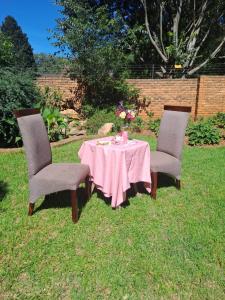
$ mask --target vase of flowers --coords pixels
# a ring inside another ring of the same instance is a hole
[[[123,102],[121,101],[117,107],[116,110],[116,116],[123,120],[123,124],[120,129],[120,133],[119,133],[127,142],[128,138],[128,134],[127,130],[129,130],[130,125],[131,121],[135,119],[136,115],[135,111],[130,109],[128,109],[123,106]]]

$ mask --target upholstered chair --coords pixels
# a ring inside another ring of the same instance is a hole
[[[70,190],[71,196],[72,216],[72,220],[75,224],[78,220],[78,214],[77,195],[76,191],[81,182],[86,182],[86,191],[89,192],[89,181],[88,183],[89,168],[87,165],[75,163],[52,163],[52,154],[47,132],[42,118],[38,109],[26,109],[14,111],[14,115],[16,116],[21,134],[28,163],[30,196],[29,197],[29,209],[28,214],[32,215],[33,213],[35,202],[39,196],[45,195],[65,190]]]
[[[158,178],[158,173],[164,173],[175,178],[177,188],[180,189],[181,165],[182,152],[185,134],[186,129],[190,112],[191,112],[191,107],[174,106],[166,105],[164,108],[164,112],[161,120],[157,142],[157,146],[156,151],[151,152],[151,160],[150,164],[152,185],[151,190],[151,194],[152,198],[156,199],[156,195]]]

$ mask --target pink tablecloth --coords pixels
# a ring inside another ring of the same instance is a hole
[[[130,141],[126,144],[121,145],[97,145],[95,142],[105,140],[112,140],[112,137],[109,137],[100,139],[87,141],[82,144],[78,154],[81,160],[81,163],[89,165],[90,169],[90,174],[95,185],[103,192],[106,197],[112,196],[111,207],[118,207],[124,200],[124,194],[130,187],[130,183],[144,182],[147,189],[150,193],[150,185],[151,181],[150,172],[150,148],[148,143],[143,141],[135,140]]]

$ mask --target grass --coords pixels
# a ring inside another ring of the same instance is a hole
[[[195,148],[185,147],[183,158],[182,190],[178,192],[173,185],[163,186],[158,189],[158,199],[154,202],[146,193],[139,197],[131,197],[129,206],[120,210],[113,210],[95,193],[82,210],[79,223],[75,225],[71,222],[71,209],[67,200],[63,206],[55,201],[39,199],[36,206],[39,210],[31,217],[27,217],[28,181],[25,157],[23,153],[0,154],[0,231],[0,299],[147,299],[224,299],[224,211],[225,187],[224,183],[225,171],[224,164],[225,148]],[[77,153],[81,143],[75,142],[53,150],[53,160],[59,162],[78,161]],[[150,139],[151,149],[155,148],[155,142]],[[81,197],[84,189],[80,188]]]

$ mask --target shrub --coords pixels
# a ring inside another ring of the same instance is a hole
[[[35,100],[39,99],[40,95],[34,83],[33,79],[28,72],[19,72],[12,69],[2,69],[0,73],[0,131],[0,142],[1,146],[13,146],[19,143],[21,144],[20,140],[21,140],[18,127],[17,122],[13,114],[13,110],[23,108],[28,108],[33,107]]]
[[[152,112],[147,112],[148,118],[149,118],[147,122],[147,126],[149,130],[150,129],[153,133],[154,132],[157,137],[158,135],[160,124],[160,119],[155,119],[153,120],[154,113]]]
[[[84,103],[82,103],[82,105],[81,109],[83,118],[89,118],[95,114],[96,110],[96,109],[93,105]]]
[[[225,130],[225,113],[220,112],[218,113],[217,114],[217,115],[213,117],[214,124],[218,127],[220,128],[224,128]]]
[[[114,123],[114,125],[113,130],[118,131],[122,125],[123,120],[119,118],[116,116],[114,111],[109,111],[105,109],[103,110],[96,110],[95,112],[87,121],[86,127],[89,134],[95,134],[97,133],[99,128],[106,123]]]
[[[214,127],[210,121],[198,121],[200,122],[193,123],[189,125],[187,129],[187,133],[189,140],[189,145],[195,146],[196,145],[201,145],[208,144],[206,145],[214,144],[218,144],[220,141],[220,133],[218,129]]]
[[[60,111],[56,108],[44,108],[41,112],[47,129],[48,135],[50,142],[58,141],[67,137],[67,133],[66,131],[68,127],[68,125],[67,118],[63,117],[60,113]]]
[[[137,116],[131,123],[131,130],[135,132],[141,132],[141,131],[144,127],[145,123],[141,117]]]
[[[159,119],[155,119],[157,120],[152,120],[149,125],[149,129],[153,132],[154,132],[156,136],[158,136],[160,124],[161,120]]]
[[[62,95],[60,92],[60,91],[54,89],[47,86],[42,90],[40,90],[40,93],[41,97],[37,107],[41,109],[46,108],[44,107],[53,108],[57,108],[61,109],[61,108],[63,104],[62,99]]]

